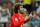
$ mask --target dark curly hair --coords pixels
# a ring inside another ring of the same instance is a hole
[[[14,12],[17,13],[18,13],[18,11],[20,8],[20,6],[23,6],[22,3],[16,3],[14,6]]]

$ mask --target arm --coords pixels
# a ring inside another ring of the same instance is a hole
[[[31,12],[29,16],[25,16],[25,17],[27,20],[23,23],[27,23],[32,17],[32,15]]]

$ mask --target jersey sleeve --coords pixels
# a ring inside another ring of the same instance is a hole
[[[27,23],[30,19],[28,19],[23,23]],[[23,13],[22,16],[24,17]]]
[[[27,23],[30,19],[28,19],[23,23]]]
[[[19,21],[18,16],[14,16],[13,18],[12,16],[12,20],[15,26],[19,26],[20,24],[24,23],[25,20]]]

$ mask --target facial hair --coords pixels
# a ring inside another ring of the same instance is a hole
[[[20,14],[21,14],[25,13],[21,11],[23,10],[19,10]]]

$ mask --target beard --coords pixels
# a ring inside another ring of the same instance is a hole
[[[20,14],[23,14],[24,13],[21,9],[20,12]]]

